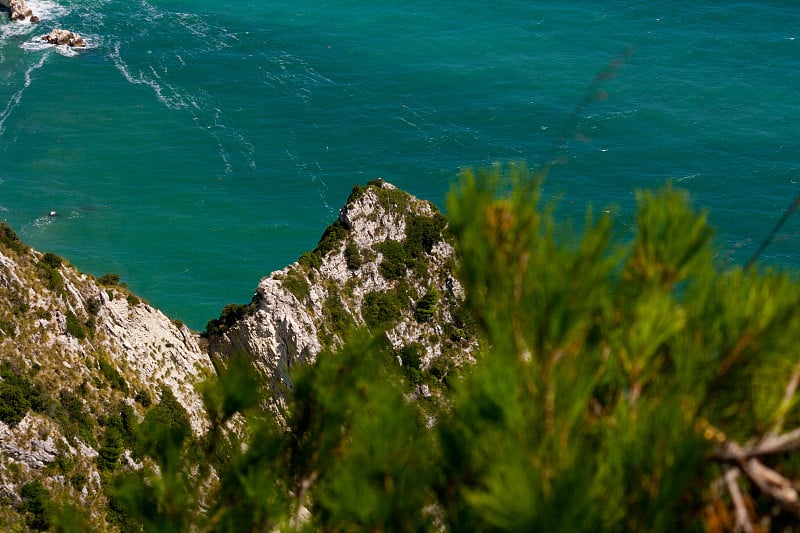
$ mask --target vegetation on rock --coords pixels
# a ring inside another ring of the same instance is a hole
[[[220,318],[211,320],[207,324],[205,332],[206,335],[219,335],[235,324],[235,322],[254,310],[254,306],[252,304],[238,304],[232,303],[226,305],[222,310]]]

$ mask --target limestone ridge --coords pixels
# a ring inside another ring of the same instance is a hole
[[[275,386],[276,393],[291,387],[289,372],[295,364],[313,360],[323,349],[339,347],[352,326],[366,326],[373,331],[384,330],[387,338],[397,352],[399,364],[413,365],[418,373],[433,372],[435,378],[444,380],[449,368],[468,358],[473,344],[455,315],[463,299],[463,289],[452,273],[454,262],[454,249],[445,239],[446,221],[433,204],[416,198],[381,180],[375,180],[364,188],[356,186],[335,222],[327,228],[316,249],[303,255],[297,262],[262,279],[250,304],[246,306],[227,306],[219,320],[210,322],[208,330],[212,356],[224,356],[240,350],[251,354]],[[418,393],[427,397],[431,389],[424,379],[417,379]]]
[[[50,487],[81,493],[83,500],[101,492],[100,479],[93,458],[97,456],[102,444],[102,418],[119,412],[120,406],[127,405],[134,416],[141,418],[146,406],[157,401],[164,389],[169,389],[188,412],[194,431],[200,433],[207,424],[195,383],[214,372],[210,359],[198,343],[198,335],[137,298],[112,278],[105,287],[96,278],[80,273],[58,256],[38,252],[25,246],[5,224],[0,224],[0,396],[3,400],[0,415],[0,498],[16,498],[20,483],[32,478],[48,478]],[[71,473],[82,472],[79,481],[70,486],[54,464],[71,464]]]

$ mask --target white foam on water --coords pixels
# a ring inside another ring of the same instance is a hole
[[[23,235],[32,233],[37,230],[50,226],[58,217],[52,217],[46,214],[35,219],[31,222],[22,226],[21,231]]]
[[[40,21],[45,21],[57,19],[68,15],[71,11],[69,8],[57,2],[50,0],[26,0],[26,3],[35,16],[39,17]]]
[[[70,10],[66,7],[58,3],[51,0],[29,0],[25,2],[31,10],[34,16],[39,18],[40,24],[34,23],[27,19],[6,24],[0,25],[0,38],[7,40],[14,37],[27,35],[43,31],[38,27],[42,22],[46,22],[58,19],[69,14]]]
[[[43,66],[50,54],[44,53],[38,62],[28,68],[25,73],[24,78],[24,86],[12,95],[5,107],[0,113],[0,136],[5,132],[5,122],[11,114],[19,105],[25,90],[32,84],[32,73]]]
[[[129,83],[139,85],[144,85],[151,88],[160,102],[166,107],[175,110],[189,107],[184,99],[173,87],[168,84],[164,87],[161,82],[161,77],[155,69],[150,65],[150,69],[152,76],[148,76],[140,70],[138,73],[133,73],[127,64],[122,58],[120,48],[120,42],[114,43],[114,49],[110,56],[113,60],[116,67]],[[172,94],[166,94],[165,88],[169,90]]]
[[[204,38],[209,37],[211,32],[208,24],[199,16],[195,14],[181,13],[174,13],[172,16],[180,25],[193,35]]]
[[[241,132],[229,129],[225,123],[222,110],[212,104],[202,92],[198,94],[182,94],[180,87],[176,87],[168,81],[169,75],[167,68],[163,65],[160,70],[151,64],[147,65],[148,71],[138,70],[138,72],[124,61],[122,54],[122,43],[116,42],[110,55],[116,67],[129,83],[148,86],[152,90],[158,100],[167,108],[173,110],[188,110],[198,128],[211,135],[217,145],[217,151],[222,162],[224,175],[233,174],[233,160],[239,155],[251,168],[255,169],[255,147],[244,136]],[[230,151],[228,145],[238,146],[237,154]]]

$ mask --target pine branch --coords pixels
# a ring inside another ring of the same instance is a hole
[[[749,270],[758,259],[763,252],[771,243],[777,233],[781,229],[788,219],[791,214],[800,206],[800,195],[798,195],[787,208],[781,217],[768,235],[748,261],[745,266],[745,270]]]

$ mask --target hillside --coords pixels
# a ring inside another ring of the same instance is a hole
[[[106,528],[110,474],[121,465],[136,469],[143,467],[135,441],[136,427],[159,404],[185,412],[193,433],[200,439],[209,425],[197,385],[216,373],[212,359],[222,363],[235,353],[248,353],[268,378],[273,394],[271,405],[279,409],[286,390],[290,389],[289,370],[326,350],[341,347],[349,331],[364,326],[374,333],[383,331],[420,397],[439,396],[449,373],[468,356],[473,342],[460,304],[464,292],[452,273],[454,250],[445,238],[445,219],[431,203],[417,199],[387,183],[378,181],[354,189],[336,221],[326,230],[317,247],[295,263],[260,280],[251,304],[226,306],[219,319],[210,321],[202,337],[130,293],[113,273],[99,278],[78,272],[66,259],[25,246],[8,226],[3,225],[0,240],[0,497],[4,503],[0,521],[10,525],[30,522],[21,494],[34,483],[41,483],[55,501],[72,501],[91,509],[91,523]]]
[[[112,274],[99,280],[75,270],[67,261],[53,254],[43,254],[21,243],[12,230],[4,225],[0,229],[0,389],[0,494],[5,521],[15,522],[13,510],[20,500],[20,487],[33,479],[41,479],[56,496],[64,496],[91,506],[103,492],[96,459],[103,453],[103,439],[113,418],[137,419],[168,390],[186,408],[193,431],[200,433],[207,424],[195,383],[215,372],[207,355],[200,347],[199,336],[127,291]]]

